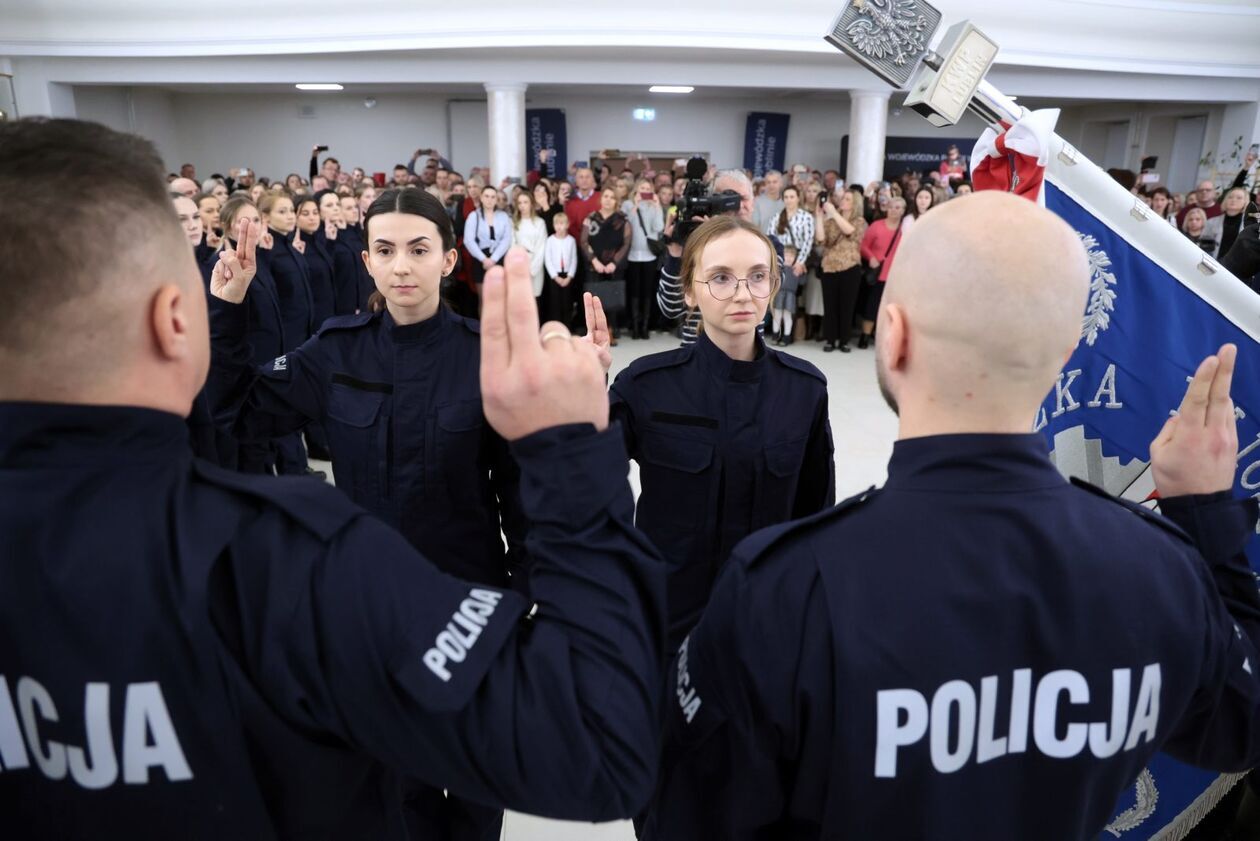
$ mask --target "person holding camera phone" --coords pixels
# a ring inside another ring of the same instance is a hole
[[[638,339],[649,339],[649,318],[659,276],[658,267],[659,252],[663,250],[659,239],[664,227],[664,216],[650,180],[642,177],[634,187],[633,198],[623,203],[622,210],[629,220],[632,230],[632,241],[627,260],[627,304],[630,314],[631,338]]]

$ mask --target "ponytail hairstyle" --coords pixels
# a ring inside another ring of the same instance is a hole
[[[777,236],[788,232],[789,220],[785,206],[778,217],[775,227],[775,232]],[[789,191],[793,192],[798,197],[798,208],[800,203],[801,193],[794,185],[787,185],[781,192],[781,198]]]
[[[423,190],[393,188],[384,191],[369,206],[363,218],[363,236],[370,249],[370,226],[372,219],[381,214],[401,213],[419,216],[432,222],[438,228],[444,252],[456,249],[456,240],[451,218],[440,200]],[[368,300],[368,307],[373,312],[381,312],[385,306],[385,297],[378,291],[373,291]]]
[[[247,195],[230,197],[224,204],[220,211],[220,226],[224,233],[223,237],[224,243],[236,239],[234,234],[238,217],[242,209],[246,207],[255,207],[254,203]]]

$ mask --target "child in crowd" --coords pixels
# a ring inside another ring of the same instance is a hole
[[[788,283],[780,286],[773,302],[772,311],[772,327],[776,337],[775,345],[782,347],[793,343],[792,334],[793,317],[796,307],[796,288],[788,288]],[[793,245],[784,243],[784,267],[790,267],[796,264],[799,254],[798,249]]]
[[[544,251],[544,263],[546,279],[542,296],[542,319],[559,321],[567,325],[572,324],[577,291],[573,284],[577,269],[577,248],[575,238],[569,235],[570,220],[564,212],[555,214],[553,221],[555,233],[547,238]]]

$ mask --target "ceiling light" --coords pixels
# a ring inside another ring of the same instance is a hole
[[[675,93],[684,94],[694,92],[694,86],[670,85],[654,85],[649,88],[650,93]]]
[[[297,89],[305,91],[338,91],[343,90],[343,85],[335,83],[299,83],[295,85]]]

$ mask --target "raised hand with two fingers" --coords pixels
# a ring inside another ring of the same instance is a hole
[[[1207,357],[1200,365],[1188,387],[1178,412],[1168,420],[1150,447],[1152,470],[1160,497],[1209,494],[1232,489],[1237,468],[1238,450],[1237,420],[1230,393],[1237,352],[1236,345],[1226,344],[1215,355]]]
[[[246,219],[240,219],[237,228],[236,248],[220,251],[210,279],[210,292],[214,297],[233,303],[240,303],[244,301],[249,286],[257,271],[257,250],[261,226]]]
[[[586,326],[586,334],[582,340],[592,345],[596,349],[601,365],[606,373],[611,366],[611,335],[602,303],[598,297],[587,291],[583,296]]]
[[[540,329],[531,280],[530,258],[525,250],[516,246],[509,251],[503,267],[496,266],[486,274],[482,294],[480,381],[485,418],[504,439],[514,441],[550,427],[588,423],[603,431],[609,424],[609,406],[603,369],[595,345],[572,337],[567,328],[557,322],[549,322]]]

